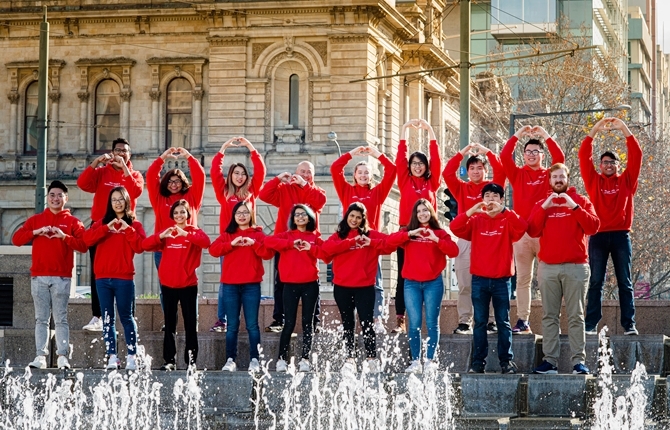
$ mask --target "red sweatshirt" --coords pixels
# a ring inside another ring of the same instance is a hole
[[[125,230],[119,232],[116,228],[111,229],[99,219],[84,234],[83,239],[88,247],[97,245],[96,255],[102,258],[95,258],[94,267],[95,279],[110,278],[132,280],[135,274],[134,259],[134,254],[141,254],[144,250],[142,246],[143,241],[146,237],[142,224],[136,220]]]
[[[341,239],[336,231],[323,243],[321,251],[325,259],[332,258],[334,279],[333,284],[343,287],[366,287],[374,285],[377,273],[378,257],[383,254],[391,254],[403,242],[402,238],[396,237],[392,239],[391,237],[373,230],[369,230],[370,245],[357,249],[355,237],[359,235],[358,230],[351,230],[346,239]]]
[[[511,277],[514,273],[513,243],[521,239],[527,230],[527,222],[512,210],[507,209],[492,218],[485,214],[476,214],[469,218],[466,213],[459,214],[450,224],[450,228],[455,235],[471,242],[471,259],[470,270],[471,274],[491,279]]]
[[[124,170],[117,170],[110,164],[98,167],[94,169],[89,165],[80,175],[77,180],[77,185],[82,191],[94,193],[93,203],[91,210],[91,219],[95,221],[102,219],[105,215],[110,192],[114,188],[121,186],[125,187],[129,194],[131,201],[131,209],[135,212],[136,201],[142,193],[144,184],[144,180],[140,172],[133,170],[132,163],[128,161],[127,166],[131,173],[131,176],[125,176]]]
[[[517,166],[514,159],[514,152],[518,140],[516,136],[512,136],[507,142],[500,153],[500,157],[505,173],[511,184],[513,189],[513,206],[515,211],[523,218],[527,220],[529,217],[534,205],[538,200],[546,198],[547,192],[550,188],[549,180],[548,169],[541,167],[535,170],[526,165],[522,167]],[[551,160],[550,165],[565,162],[565,158],[561,149],[553,139],[550,138],[546,140],[546,144],[551,156]]]
[[[319,268],[317,259],[319,256],[319,247],[323,242],[318,232],[301,232],[298,230],[289,230],[289,231],[271,236],[268,236],[265,240],[265,246],[280,253],[281,257],[279,261],[279,271],[282,282],[293,283],[304,283],[313,282],[319,279]],[[295,240],[300,240],[311,243],[310,251],[297,250],[294,246]]]
[[[220,257],[225,255],[220,279],[220,283],[233,284],[261,283],[264,273],[263,260],[271,259],[274,255],[273,251],[264,246],[264,241],[266,237],[260,226],[256,226],[242,230],[238,229],[235,233],[231,234],[224,231],[212,244],[209,250],[210,255],[214,257]],[[256,242],[250,246],[232,246],[231,242],[239,236],[253,239]]]
[[[311,208],[316,214],[317,231],[319,215],[326,202],[326,191],[312,183],[308,183],[303,187],[296,184],[282,183],[279,178],[275,177],[266,183],[262,188],[259,195],[260,200],[279,208],[278,209],[274,233],[282,233],[288,230],[288,219],[292,209],[295,204],[304,204]]]
[[[487,157],[490,165],[493,171],[493,177],[491,181],[484,180],[477,184],[470,181],[464,181],[458,177],[458,170],[464,157],[459,151],[449,160],[442,174],[447,187],[457,200],[458,208],[458,214],[464,213],[475,204],[482,201],[481,191],[484,186],[490,183],[495,183],[504,187],[506,178],[504,172],[503,167],[498,157],[492,151],[487,153]]]
[[[411,217],[412,208],[418,199],[423,198],[427,199],[433,206],[433,208],[437,208],[436,193],[440,185],[441,179],[441,164],[439,151],[437,141],[433,140],[430,141],[430,149],[429,168],[431,173],[431,177],[428,181],[422,177],[416,177],[411,174],[408,164],[406,140],[400,140],[398,147],[398,153],[396,158],[397,180],[400,193],[399,218],[399,225],[404,226],[408,224]]]
[[[187,236],[171,237],[160,239],[160,232],[145,239],[142,244],[145,251],[162,251],[162,259],[158,271],[158,275],[161,285],[172,288],[183,288],[197,285],[198,281],[196,270],[201,264],[202,250],[210,246],[210,239],[203,231],[196,227],[188,225],[184,229],[188,234]]]
[[[345,153],[334,162],[331,166],[331,174],[335,188],[341,203],[345,211],[351,203],[358,202],[363,203],[368,212],[367,218],[371,229],[379,229],[381,220],[381,208],[392,187],[396,177],[396,166],[383,153],[378,159],[384,167],[384,175],[381,183],[373,187],[367,186],[353,185],[345,180],[344,169],[347,164],[352,158],[351,153]]]
[[[166,229],[174,225],[174,221],[170,217],[170,210],[172,205],[175,201],[183,199],[187,201],[191,208],[191,218],[187,223],[197,226],[197,216],[203,202],[205,185],[205,173],[204,169],[196,158],[191,156],[188,161],[191,178],[191,187],[184,193],[176,193],[166,197],[160,193],[161,171],[164,165],[165,161],[159,157],[151,164],[146,173],[147,188],[151,205],[154,209],[155,217],[154,233],[161,233]]]
[[[241,200],[237,196],[233,195],[226,199],[225,191],[227,188],[227,181],[223,174],[223,169],[224,154],[217,152],[212,161],[212,165],[210,171],[212,182],[216,197],[221,206],[219,221],[219,231],[224,232],[231,220],[233,207]],[[259,152],[255,150],[250,153],[251,160],[254,170],[249,186],[249,195],[247,199],[251,204],[253,210],[255,213],[255,203],[264,182],[266,173],[266,168]]]
[[[593,204],[601,223],[598,232],[617,231],[629,231],[632,227],[634,207],[634,195],[637,189],[642,160],[642,151],[638,141],[633,135],[626,138],[628,157],[626,168],[623,173],[608,177],[597,172],[594,166],[592,138],[588,135],[583,141],[579,151],[580,169],[587,193]]]
[[[414,281],[423,282],[435,280],[442,272],[446,268],[447,258],[444,256],[455,258],[459,253],[458,247],[446,230],[433,230],[439,240],[437,243],[425,237],[409,237],[407,229],[404,228],[398,232],[391,235],[390,241],[402,240],[405,253],[405,258],[402,272],[401,274],[403,278]]]
[[[85,227],[76,217],[72,216],[68,209],[64,209],[55,215],[48,207],[43,212],[29,217],[26,221],[13,235],[12,242],[15,246],[23,246],[32,241],[32,257],[31,276],[54,276],[71,278],[75,260],[73,250],[83,253],[88,251],[83,239]],[[40,235],[34,236],[33,231],[46,226],[57,227],[67,236],[62,240],[55,237],[50,238]]]
[[[537,202],[528,221],[528,236],[540,238],[540,250],[538,254],[539,260],[547,264],[562,264],[566,263],[583,264],[588,263],[587,236],[595,234],[598,230],[600,223],[592,204],[587,198],[578,194],[573,186],[565,192],[580,206],[576,209],[565,207],[551,207],[546,210],[541,207],[546,198]]]

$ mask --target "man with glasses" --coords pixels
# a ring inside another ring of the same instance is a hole
[[[83,191],[94,194],[91,212],[91,225],[104,217],[110,192],[115,188],[121,186],[125,187],[131,197],[131,209],[135,212],[136,202],[142,193],[144,184],[144,180],[140,172],[134,170],[130,161],[131,153],[128,141],[123,138],[118,138],[113,141],[111,153],[105,153],[99,156],[82,172],[77,181],[77,186]],[[91,261],[90,272],[92,319],[83,329],[93,331],[102,331],[101,309],[96,288],[95,277],[93,271],[96,246],[89,248]]]
[[[586,191],[593,203],[601,224],[597,234],[589,238],[589,261],[591,272],[589,284],[585,328],[587,334],[593,335],[597,334],[597,326],[602,316],[602,292],[605,279],[607,262],[611,254],[617,280],[621,313],[621,322],[625,335],[637,335],[635,316],[634,293],[631,277],[632,261],[632,250],[630,231],[633,219],[633,202],[638,183],[642,160],[642,151],[638,141],[632,134],[624,122],[617,118],[604,118],[594,125],[590,133],[583,141],[579,151],[580,168]],[[627,153],[627,163],[623,173],[619,173],[619,158],[614,152],[606,151],[600,156],[600,175],[595,169],[593,159],[593,140],[599,132],[608,133],[617,129],[626,137]]]
[[[500,156],[503,167],[513,189],[513,210],[524,219],[528,220],[535,203],[545,198],[547,192],[550,188],[548,170],[543,166],[544,154],[544,145],[540,139],[544,140],[551,157],[551,164],[561,163],[565,161],[564,153],[558,145],[541,126],[532,127],[527,125],[521,128],[510,138],[501,151]],[[529,322],[531,307],[531,285],[535,260],[540,250],[540,241],[525,234],[520,241],[513,243],[516,271],[517,324],[512,328],[513,334],[532,334]],[[517,143],[524,137],[531,138],[524,144],[523,167],[517,166],[514,159],[514,153]]]

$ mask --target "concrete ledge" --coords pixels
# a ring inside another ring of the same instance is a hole
[[[587,413],[586,391],[587,387],[586,379],[592,377],[584,375],[529,375],[527,385],[527,411],[529,416],[535,416],[564,417],[568,418],[579,417],[584,417]]]
[[[518,374],[516,375],[497,375],[465,374],[461,377],[462,415],[467,416],[474,416],[513,417],[518,415],[519,407],[519,389],[522,376]]]

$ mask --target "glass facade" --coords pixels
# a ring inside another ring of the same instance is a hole
[[[538,23],[556,22],[557,16],[557,0],[491,0],[491,14],[493,15],[492,24],[496,25],[509,24]]]

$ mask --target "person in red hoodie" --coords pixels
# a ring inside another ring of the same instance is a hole
[[[442,174],[448,189],[457,201],[458,214],[464,213],[476,204],[482,201],[482,190],[485,185],[492,183],[504,185],[506,180],[503,168],[499,158],[489,149],[478,143],[472,143],[455,154],[448,162]],[[473,308],[471,296],[472,276],[470,272],[471,243],[460,237],[457,242],[459,249],[459,254],[454,260],[454,270],[456,275],[459,292],[458,291],[457,309],[460,322],[454,332],[456,334],[472,334],[471,328],[473,313]],[[465,155],[469,155],[465,165],[469,181],[463,181],[457,174]],[[491,308],[487,330],[491,333],[497,332],[493,310]],[[493,177],[491,181],[487,180],[489,162],[493,172]]]
[[[418,199],[425,198],[433,207],[437,207],[436,194],[441,182],[441,163],[439,149],[435,134],[429,123],[422,119],[412,119],[403,125],[400,135],[401,139],[398,146],[398,151],[396,159],[397,181],[400,193],[399,212],[399,224],[401,228],[407,226],[411,217],[413,207]],[[404,262],[404,248],[398,248],[397,253],[398,276],[395,296],[396,326],[391,332],[396,333],[406,333],[404,289],[404,279],[401,274]],[[411,127],[418,131],[425,130],[428,134],[430,140],[429,145],[430,160],[423,152],[418,151],[414,152],[407,159],[407,132]]]
[[[239,201],[246,201],[250,202],[252,210],[255,214],[256,200],[262,187],[266,173],[266,167],[260,154],[246,138],[240,136],[231,138],[223,144],[220,150],[213,158],[210,173],[216,197],[221,206],[219,220],[219,231],[223,232],[230,223],[232,210]],[[226,149],[246,147],[249,151],[254,173],[253,177],[250,176],[247,167],[242,163],[233,163],[229,166],[227,177],[223,177],[223,165]],[[225,298],[222,287],[219,286],[217,309],[217,320],[210,329],[211,332],[226,332],[227,328],[225,309]],[[223,265],[223,257],[221,257],[221,265]]]
[[[559,146],[541,126],[532,127],[527,125],[521,128],[507,141],[500,154],[501,161],[506,175],[513,189],[513,208],[523,219],[528,220],[533,206],[537,201],[546,197],[546,193],[550,190],[548,170],[543,166],[545,145],[551,156],[550,164],[562,163],[566,160],[564,154]],[[517,302],[517,323],[512,329],[514,334],[533,334],[529,322],[531,307],[531,286],[534,264],[540,248],[539,241],[526,234],[519,241],[514,243],[514,252],[516,267],[516,285],[515,289]],[[529,137],[524,146],[523,156],[524,162],[523,167],[517,166],[514,157],[514,152],[518,142],[525,137]]]
[[[593,127],[589,135],[583,141],[579,151],[580,168],[586,191],[593,203],[596,212],[601,222],[598,232],[589,238],[589,261],[591,273],[588,292],[585,325],[586,334],[596,335],[598,323],[602,317],[602,292],[606,272],[607,260],[611,254],[617,280],[621,313],[621,322],[625,335],[637,335],[635,316],[634,292],[631,278],[632,264],[632,246],[630,236],[630,230],[633,222],[634,196],[637,189],[642,160],[642,151],[639,143],[622,120],[615,118],[604,118]],[[599,133],[617,129],[625,136],[628,153],[626,167],[623,173],[619,173],[620,161],[615,153],[606,150],[600,157],[600,175],[595,168],[593,161],[593,139]]]
[[[142,242],[146,237],[142,224],[135,219],[135,215],[130,209],[130,197],[125,187],[116,187],[110,194],[105,216],[84,233],[84,240],[87,246],[97,246],[98,257],[95,261],[96,286],[102,309],[104,338],[108,357],[107,369],[118,370],[120,363],[116,350],[115,301],[121,323],[123,325],[128,353],[125,368],[129,370],[136,370],[137,325],[134,318],[133,305],[135,294],[135,284],[133,279],[135,274],[134,255],[143,252]]]
[[[342,207],[347,207],[354,201],[363,203],[368,211],[370,228],[378,231],[381,227],[381,208],[395,181],[397,170],[395,164],[373,146],[360,146],[341,156],[332,164],[330,168],[334,186],[340,200]],[[355,156],[371,156],[379,160],[384,167],[384,173],[381,183],[376,186],[372,184],[372,169],[368,161],[360,161],[355,165],[353,174],[354,184],[347,182],[344,173],[345,165]],[[384,308],[384,293],[382,281],[381,257],[378,261],[378,271],[375,283],[375,306],[374,310],[375,326],[375,332],[381,334],[386,332],[382,319],[382,312]]]
[[[562,162],[551,166],[549,170],[552,192],[544,199],[537,202],[531,213],[528,223],[528,234],[540,240],[538,276],[544,314],[542,319],[544,360],[532,373],[556,374],[560,348],[559,336],[561,307],[564,300],[568,319],[568,337],[572,354],[573,374],[588,374],[589,370],[585,365],[584,305],[589,277],[589,270],[587,248],[587,236],[595,234],[598,230],[600,223],[593,206],[587,197],[578,194],[574,187],[569,187],[569,170]]]
[[[438,363],[434,357],[439,338],[439,317],[444,290],[444,286],[442,273],[446,267],[448,257],[455,258],[460,250],[447,231],[441,228],[434,209],[428,201],[422,198],[415,203],[410,220],[406,228],[391,236],[394,238],[399,235],[404,242],[402,246],[405,251],[405,263],[403,267],[402,275],[405,280],[405,301],[409,322],[408,335],[412,360],[410,366],[406,369],[406,373],[419,373],[423,370],[427,372],[438,370]],[[426,344],[425,361],[422,370],[421,359],[421,338],[422,312],[425,308],[425,320],[428,336]]]
[[[319,215],[326,202],[326,191],[314,184],[314,165],[308,161],[303,161],[298,164],[293,175],[288,172],[283,172],[263,185],[259,195],[261,200],[278,208],[274,234],[282,233],[288,230],[289,215],[294,205],[299,204],[304,204],[311,208],[316,214],[316,229],[319,229]],[[274,263],[275,273],[273,321],[264,331],[268,332],[281,332],[284,324],[283,283],[278,269],[280,254],[276,254]],[[319,306],[317,301],[317,308],[315,318],[315,327],[318,323]]]
[[[265,235],[260,226],[255,225],[255,216],[251,203],[247,201],[240,201],[233,207],[233,214],[228,226],[213,243],[209,250],[210,255],[217,257],[225,256],[220,279],[221,287],[225,296],[225,310],[228,326],[226,337],[226,351],[227,361],[221,370],[233,372],[237,370],[236,358],[238,350],[237,346],[240,321],[240,310],[244,311],[245,322],[249,338],[250,358],[249,370],[256,372],[260,371],[259,355],[260,331],[258,320],[261,292],[260,283],[264,275],[263,260],[269,260],[275,253],[264,246]]]
[[[73,251],[86,252],[86,246],[83,240],[84,225],[64,207],[68,200],[68,189],[61,181],[52,181],[48,188],[47,197],[47,208],[42,212],[29,217],[26,221],[13,235],[12,242],[15,246],[22,246],[32,242],[31,293],[34,301],[35,317],[35,340],[37,352],[36,358],[29,364],[30,367],[41,369],[48,368],[46,358],[49,354],[49,331],[50,317],[52,313],[54,318],[58,357],[57,368],[70,368],[67,357],[69,344],[69,327],[67,319],[67,309],[70,293],[71,279],[75,260]]]
[[[305,205],[299,204],[292,209],[289,224],[289,230],[283,233],[266,237],[265,246],[283,255],[278,266],[284,283],[283,297],[285,322],[280,338],[278,359],[275,370],[284,372],[288,370],[287,361],[291,337],[296,323],[298,305],[302,299],[302,320],[303,340],[302,357],[298,365],[299,371],[306,372],[311,370],[310,358],[316,306],[319,295],[319,268],[317,260],[318,248],[323,242],[316,228],[316,216],[312,210]]]
[[[91,212],[91,225],[105,216],[108,198],[112,189],[121,186],[125,187],[131,197],[131,211],[135,211],[136,202],[142,193],[144,185],[144,180],[140,172],[134,170],[130,161],[131,153],[128,141],[123,138],[116,138],[112,144],[112,152],[103,154],[96,158],[80,175],[77,180],[77,186],[83,191],[94,194]],[[82,328],[85,330],[102,331],[101,309],[96,287],[94,270],[96,246],[89,248],[91,264],[90,270],[92,320]]]
[[[185,338],[184,360],[189,365],[195,365],[198,353],[197,322],[197,309],[198,279],[195,270],[200,266],[203,249],[210,247],[210,238],[200,229],[188,223],[192,213],[187,200],[179,200],[173,203],[171,210],[171,216],[175,224],[161,232],[146,238],[143,242],[143,250],[152,252],[159,251],[163,252],[161,263],[158,270],[158,274],[164,301],[164,314],[165,324],[163,353],[164,363],[160,370],[176,370],[176,329],[178,304],[181,303],[182,315],[184,320]]]
[[[343,372],[354,373],[356,368],[354,347],[355,311],[358,315],[363,332],[367,360],[364,362],[363,371],[379,372],[380,364],[376,357],[376,337],[373,327],[373,315],[375,299],[374,283],[377,271],[377,263],[379,255],[392,253],[404,239],[396,237],[395,241],[385,234],[369,229],[367,222],[367,211],[364,205],[356,201],[349,206],[336,230],[321,247],[323,259],[333,261],[333,295],[341,315],[348,357],[343,368]]]
[[[483,187],[481,193],[483,201],[477,203],[465,212],[460,214],[451,222],[450,227],[455,235],[471,242],[473,259],[470,268],[472,276],[472,300],[474,307],[474,316],[475,326],[473,336],[474,350],[472,356],[470,373],[484,373],[488,351],[487,328],[486,322],[491,302],[498,328],[498,339],[497,348],[500,367],[503,374],[517,373],[517,367],[513,360],[512,341],[512,332],[509,318],[511,289],[511,277],[514,273],[513,243],[521,239],[527,230],[527,222],[513,211],[504,207],[504,189],[500,184],[490,183]]]

